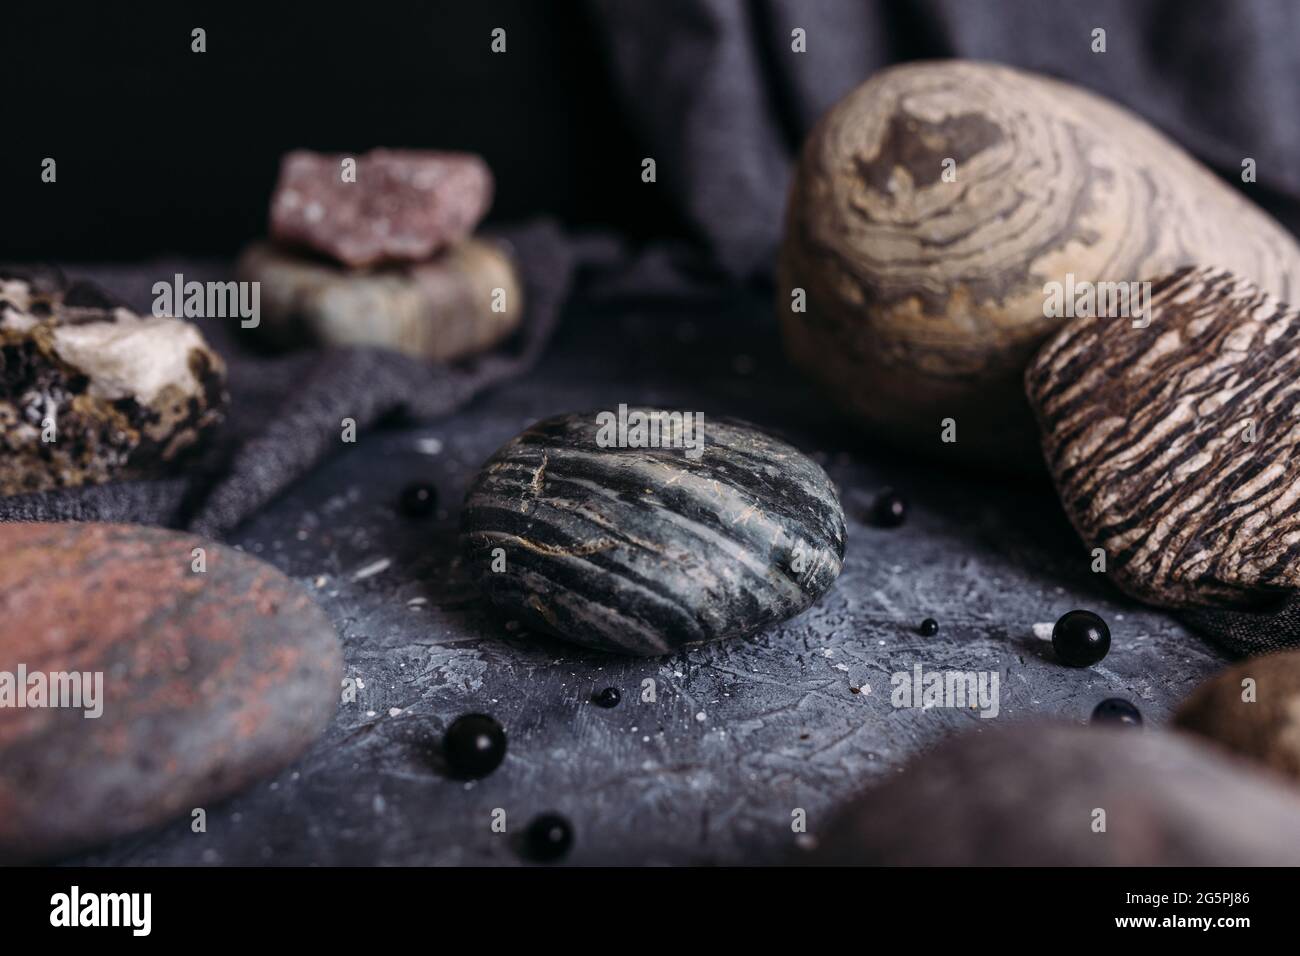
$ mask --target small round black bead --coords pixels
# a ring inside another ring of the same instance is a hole
[[[482,714],[468,714],[457,718],[448,728],[444,736],[443,749],[450,769],[459,776],[471,778],[483,777],[495,770],[503,760],[506,750],[506,738],[504,730],[500,723],[490,716]]]
[[[616,688],[611,686],[605,688],[597,693],[593,699],[597,705],[606,708],[612,708],[617,706],[621,701],[621,692]]]
[[[908,508],[907,501],[903,496],[892,489],[886,489],[877,496],[873,503],[872,512],[873,523],[877,526],[890,528],[899,526],[904,522]]]
[[[1067,666],[1086,667],[1095,664],[1105,657],[1110,647],[1111,638],[1108,626],[1101,617],[1090,611],[1076,609],[1068,612],[1057,621],[1052,631],[1052,642],[1058,659]]]
[[[573,830],[571,824],[563,817],[554,813],[546,813],[536,817],[529,823],[524,836],[524,847],[526,855],[532,860],[540,862],[549,862],[557,860],[567,854],[573,842]]]
[[[409,485],[402,490],[399,503],[402,512],[411,517],[426,517],[433,513],[437,505],[437,489],[432,483],[418,482]]]
[[[1093,711],[1091,718],[1091,723],[1116,723],[1132,726],[1141,726],[1143,722],[1141,714],[1137,707],[1128,700],[1121,698],[1109,698],[1100,702]]]
[[[926,618],[921,623],[919,629],[920,634],[924,636],[932,636],[938,633],[939,629],[939,624],[934,618]]]

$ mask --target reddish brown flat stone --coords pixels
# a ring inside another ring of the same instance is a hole
[[[306,247],[356,268],[387,262],[416,262],[469,235],[489,208],[493,185],[489,169],[475,154],[377,149],[356,158],[355,181],[345,181],[342,168],[347,156],[295,151],[283,157],[278,183],[271,202],[270,229],[272,237],[283,244]]]
[[[341,650],[334,628],[301,587],[270,566],[240,552],[193,536],[145,527],[90,524],[0,524],[0,681],[24,668],[30,674],[102,672],[102,715],[88,719],[85,708],[0,706],[0,863],[50,859],[208,807],[293,761],[320,734],[335,712],[341,677]],[[206,573],[192,571],[192,548],[206,548]]]

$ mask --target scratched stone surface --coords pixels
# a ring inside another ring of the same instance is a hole
[[[1149,725],[1163,725],[1192,686],[1224,665],[1225,656],[1162,612],[1137,606],[1093,572],[1046,479],[1015,484],[865,442],[784,360],[768,302],[736,296],[712,301],[574,308],[540,369],[447,420],[366,434],[229,539],[308,585],[342,634],[346,675],[358,681],[356,702],[341,704],[329,732],[295,766],[208,811],[206,833],[192,833],[188,819],[76,859],[85,864],[507,864],[520,863],[516,840],[533,814],[554,809],[570,818],[577,834],[568,862],[576,864],[734,864],[797,861],[805,851],[791,829],[792,810],[803,808],[813,839],[835,804],[897,770],[909,755],[962,728],[1044,714],[1084,722],[1098,700],[1118,694],[1139,704]],[[455,557],[457,510],[468,481],[493,450],[534,420],[565,411],[616,407],[620,401],[739,416],[776,432],[822,462],[837,485],[849,519],[845,569],[830,593],[804,615],[750,639],[707,646],[663,659],[627,659],[586,652],[525,632],[478,601]],[[999,672],[1002,692],[999,716],[982,720],[974,710],[894,709],[889,676],[919,663],[926,668]],[[442,730],[458,715],[472,710],[494,714],[507,728],[510,750],[498,771],[470,784],[446,776],[437,749]],[[1089,671],[1060,666],[1043,636],[1060,614],[1076,606],[1094,609],[1109,621],[1115,642],[1107,659]],[[401,486],[419,478],[437,482],[441,508],[434,519],[412,521],[393,508]],[[890,531],[866,523],[872,496],[888,485],[902,490],[912,502],[908,522]],[[623,690],[623,703],[606,711],[589,702],[593,693],[611,684]],[[936,637],[920,637],[916,625],[930,615],[942,624]],[[506,834],[490,828],[496,808],[506,811]],[[640,700],[646,680],[654,681],[656,701]]]

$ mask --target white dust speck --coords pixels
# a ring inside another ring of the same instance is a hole
[[[1050,623],[1033,623],[1032,628],[1034,636],[1042,640],[1051,640],[1054,624]]]
[[[843,663],[836,663],[833,667],[836,669],[847,673],[850,669],[848,665]]]
[[[442,441],[435,437],[418,438],[415,443],[415,450],[422,454],[433,456],[440,454],[444,447]]]
[[[695,719],[700,722],[703,722],[707,720],[707,716],[704,711],[700,711],[695,715]]]
[[[364,566],[353,573],[351,580],[357,582],[372,577],[381,573],[391,566],[391,559],[387,558],[383,558],[372,562]]]
[[[402,709],[397,707],[393,707],[389,709],[388,713],[390,717],[396,717],[402,713]]]
[[[373,710],[369,710],[365,713],[367,717],[375,717],[377,714],[377,712]]]

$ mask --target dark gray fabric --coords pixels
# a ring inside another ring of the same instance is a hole
[[[1274,601],[1254,610],[1208,608],[1188,609],[1179,615],[1188,626],[1215,641],[1232,653],[1244,655],[1265,653],[1300,645],[1300,591],[1281,595]]]
[[[956,57],[997,61],[1067,79],[1124,104],[1166,132],[1296,231],[1300,231],[1300,125],[1295,100],[1300,84],[1300,4],[1292,0],[915,0],[662,0],[652,3],[588,0],[600,33],[608,40],[614,85],[629,118],[656,163],[657,187],[672,201],[729,274],[747,279],[768,274],[779,239],[789,173],[799,146],[814,123],[833,103],[880,68],[905,59]],[[1258,183],[1243,186],[1239,175],[1244,156],[1258,161]],[[1107,29],[1107,52],[1091,53],[1092,29]],[[791,30],[806,31],[807,53],[791,52]]]

